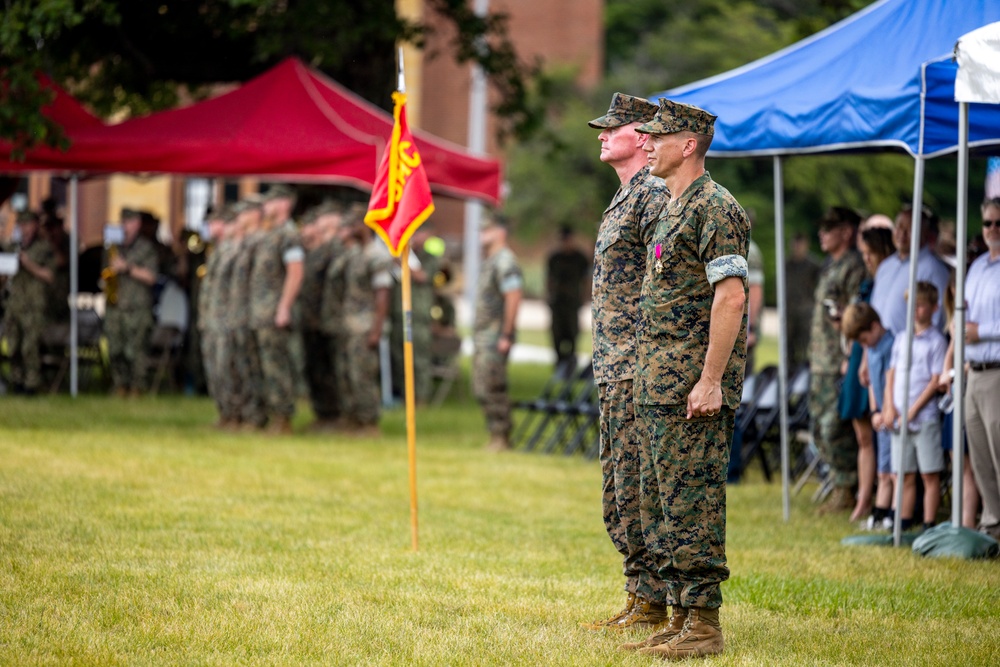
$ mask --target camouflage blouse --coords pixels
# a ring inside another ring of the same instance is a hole
[[[597,237],[593,267],[592,304],[593,366],[595,380],[598,384],[631,379],[634,375],[636,360],[636,332],[639,316],[639,294],[646,267],[646,247],[651,239],[656,221],[669,200],[669,193],[662,180],[649,174],[647,167],[635,174],[628,184],[620,188],[605,212]]]
[[[746,293],[748,270],[747,258],[750,227],[746,214],[732,195],[705,172],[666,207],[657,224],[647,255],[647,268],[641,294],[636,394],[639,404],[684,404],[701,375],[709,342],[710,318],[716,283],[728,277],[741,277]],[[742,326],[722,379],[723,404],[735,410],[741,399],[746,351],[746,314],[744,309]]]

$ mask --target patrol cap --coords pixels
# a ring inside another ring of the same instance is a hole
[[[25,210],[17,213],[16,220],[16,224],[23,224],[38,223],[40,219],[39,215],[32,211]]]
[[[142,212],[138,210],[126,207],[121,209],[120,218],[121,220],[132,219],[142,219]]]
[[[493,212],[486,215],[481,219],[480,228],[484,230],[496,225],[505,229],[510,229],[510,221],[506,216],[498,212]]]
[[[633,122],[650,121],[659,107],[644,98],[636,97],[617,92],[613,96],[607,115],[602,116],[587,123],[591,128],[611,128],[626,125]]]
[[[714,135],[714,123],[717,117],[702,109],[695,106],[671,101],[665,98],[659,98],[659,108],[652,120],[637,128],[635,131],[646,134],[669,134],[683,131],[687,131],[710,136]]]
[[[861,219],[860,215],[852,209],[845,207],[831,207],[823,215],[818,224],[820,229],[828,230],[843,225],[849,225],[855,228],[859,226]]]
[[[285,198],[294,200],[296,197],[294,189],[285,184],[274,184],[263,195],[263,201],[268,201],[281,198]]]

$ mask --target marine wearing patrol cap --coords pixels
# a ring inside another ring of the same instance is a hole
[[[615,92],[607,114],[589,122],[589,126],[597,129],[618,127],[634,122],[645,121],[651,118],[657,111],[657,106],[646,99]]]
[[[293,188],[285,184],[274,184],[263,195],[263,201],[269,201],[275,199],[284,198],[294,200],[297,198]]]
[[[702,109],[695,106],[671,101],[665,98],[659,98],[659,108],[652,120],[637,128],[635,131],[646,134],[669,134],[683,131],[687,131],[710,136],[714,135],[714,123],[717,117]]]

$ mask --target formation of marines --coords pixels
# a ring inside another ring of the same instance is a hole
[[[297,393],[291,348],[294,325],[301,331],[305,381],[315,418],[312,430],[378,435],[382,401],[379,378],[379,346],[389,320],[394,261],[386,248],[363,222],[364,208],[324,204],[305,212],[298,227],[290,220],[296,194],[282,185],[271,187],[261,198],[247,198],[210,216],[208,224],[213,243],[200,289],[198,318],[207,387],[217,406],[220,427],[229,430],[262,430],[276,434],[290,434]]]

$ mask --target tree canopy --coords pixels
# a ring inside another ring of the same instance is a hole
[[[35,73],[46,73],[101,115],[136,114],[176,106],[182,96],[197,98],[206,95],[211,84],[248,80],[288,56],[298,56],[372,102],[391,109],[390,95],[395,84],[395,45],[399,40],[421,44],[429,26],[400,19],[391,0],[159,0],[153,2],[130,0],[3,0],[3,20],[0,24],[0,67],[4,84],[0,89],[0,135],[22,148],[37,143],[59,143],[60,130],[39,113],[46,100]],[[506,16],[496,13],[476,17],[464,0],[429,0],[428,7],[456,27],[456,59],[480,62],[499,95],[498,109],[506,131],[516,133],[538,124],[538,114],[527,106],[527,91],[532,69],[518,60],[507,34]]]

